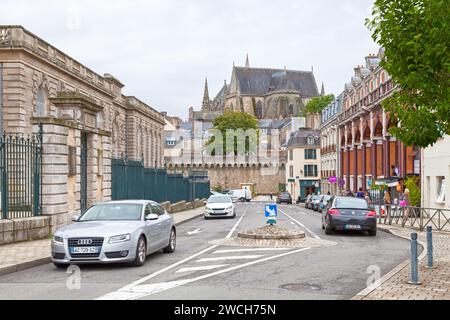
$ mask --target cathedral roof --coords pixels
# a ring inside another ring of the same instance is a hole
[[[300,71],[280,69],[264,68],[236,67],[234,69],[237,81],[238,81],[241,94],[263,95],[278,90],[285,90],[298,91],[302,97],[313,97],[319,95],[317,86],[313,72],[307,71]]]

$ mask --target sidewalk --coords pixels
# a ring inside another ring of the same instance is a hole
[[[42,240],[29,241],[3,245],[0,246],[0,276],[6,274],[29,268],[51,262],[50,255],[50,249],[51,239],[44,239]],[[173,214],[175,224],[177,225],[195,218],[203,214],[204,210],[204,206],[194,209],[180,212]]]
[[[427,261],[426,250],[426,232],[393,226],[379,224],[378,228],[396,235],[409,239],[412,232],[417,232],[419,241],[424,248],[419,260],[419,277],[420,285],[412,285],[408,284],[410,277],[410,262],[406,261],[398,266],[383,279],[381,285],[372,290],[364,290],[351,299],[356,300],[450,300],[450,233],[439,232],[433,231],[433,242],[434,269],[430,269],[426,268]]]

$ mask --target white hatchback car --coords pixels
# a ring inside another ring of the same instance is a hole
[[[236,217],[235,208],[232,198],[228,195],[213,195],[209,197],[209,198],[206,204],[204,215],[204,218],[207,219],[218,217],[225,217],[234,218]]]

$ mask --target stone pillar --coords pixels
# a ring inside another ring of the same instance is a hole
[[[372,140],[371,155],[371,164],[372,176],[372,180],[375,180],[377,177],[377,170],[376,155],[377,145],[376,140]]]
[[[385,149],[386,158],[385,161],[385,169],[386,167],[385,177],[389,177],[391,175],[390,172],[390,137],[388,136],[386,136]]]
[[[351,162],[350,155],[350,147],[347,147],[347,157],[346,162],[347,160],[347,170],[346,185],[346,189],[350,190],[350,160]]]
[[[111,137],[105,135],[100,137],[102,142],[103,153],[103,157],[102,188],[102,193],[103,201],[107,201],[111,200],[111,153],[112,155],[111,146]]]
[[[46,215],[51,216],[50,223],[50,232],[53,233],[58,228],[69,223],[71,218],[68,213],[68,202],[67,204],[68,194],[67,186],[68,178],[68,149],[67,145],[68,129],[65,125],[51,124],[43,124],[43,139],[42,144],[43,148],[42,157],[42,215]]]
[[[363,142],[362,145],[362,185],[363,191],[366,191],[366,151],[367,145],[366,147],[366,142]]]
[[[356,145],[354,145],[354,155],[353,159],[354,163],[354,167],[353,186],[354,192],[357,192],[358,190],[358,146]]]

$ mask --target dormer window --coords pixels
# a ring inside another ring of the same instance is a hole
[[[307,139],[307,144],[310,145],[314,145],[315,143],[315,138],[313,136],[309,136]]]

